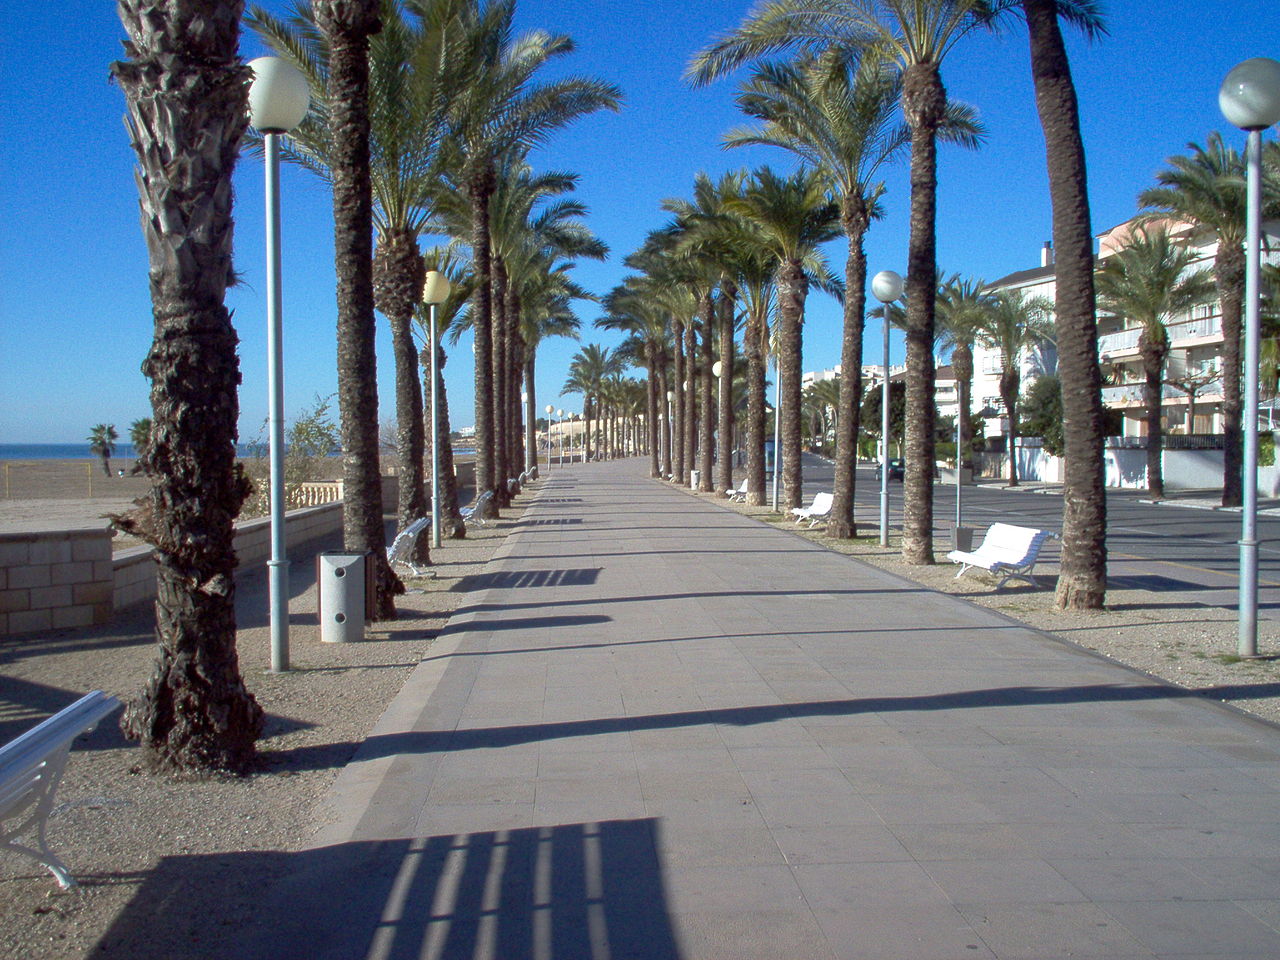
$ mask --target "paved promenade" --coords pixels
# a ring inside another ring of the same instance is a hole
[[[647,478],[644,460],[554,469],[460,611],[335,786],[331,821],[285,885],[264,894],[263,915],[276,925],[241,955],[320,958],[612,958],[616,960],[808,960],[812,958],[1280,958],[1280,731],[1135,674],[965,602],[936,594]]]

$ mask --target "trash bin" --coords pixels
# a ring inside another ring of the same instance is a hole
[[[694,489],[698,488],[700,481],[700,470],[694,469],[690,471],[690,488]]]
[[[953,550],[964,552],[971,552],[974,528],[970,527],[953,525]]]
[[[361,553],[323,552],[317,556],[317,575],[319,602],[320,639],[324,642],[349,642],[363,640],[366,609],[366,556]]]

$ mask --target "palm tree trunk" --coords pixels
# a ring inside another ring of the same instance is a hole
[[[651,340],[645,343],[645,364],[647,372],[646,387],[646,419],[645,424],[647,431],[646,440],[650,463],[651,478],[661,477],[661,471],[658,439],[655,433],[658,424],[659,406],[658,400],[660,360],[657,345]]]
[[[766,339],[762,322],[755,316],[749,314],[744,333],[744,353],[747,364],[747,434],[746,438],[747,454],[747,501],[749,505],[762,506],[765,502],[765,464],[764,455],[766,391],[765,356],[764,344]]]
[[[1106,506],[1103,457],[1104,428],[1097,340],[1093,245],[1085,161],[1076,94],[1057,16],[1057,0],[1022,0],[1029,33],[1031,64],[1038,111],[1046,142],[1046,158],[1053,213],[1053,236],[1056,268],[1055,323],[1063,408],[1064,477],[1061,561],[1055,601],[1059,609],[1102,609],[1106,588]]]
[[[685,415],[683,435],[684,458],[686,469],[690,472],[679,478],[682,485],[689,485],[691,471],[696,467],[696,445],[698,412],[696,399],[697,371],[698,365],[696,343],[696,319],[691,318],[684,329],[686,365],[685,378],[682,387],[684,394],[684,411]]]
[[[714,356],[714,333],[716,326],[716,314],[714,297],[710,291],[702,297],[702,347],[698,381],[699,395],[699,407],[702,412],[699,423],[699,466],[700,474],[698,488],[700,492],[712,492],[714,488],[713,473],[716,422],[713,413],[716,409],[714,398],[713,370]]]
[[[956,344],[952,354],[952,365],[958,388],[958,420],[960,439],[960,447],[957,451],[957,470],[972,462],[972,456],[964,457],[963,452],[972,441],[973,433],[971,413],[973,370],[972,347],[966,342]]]
[[[236,648],[234,521],[251,487],[235,460],[239,373],[235,332],[223,297],[232,277],[232,174],[246,124],[248,72],[237,56],[242,4],[176,0],[159,6],[140,0],[119,0],[119,14],[128,36],[124,49],[131,60],[112,64],[112,72],[126,94],[150,271],[155,336],[142,370],[151,379],[152,439],[141,463],[153,486],[135,511],[115,524],[153,545],[157,569],[156,636],[159,654],[144,691],[127,705],[121,726],[157,766],[178,770],[217,769],[243,771],[253,761],[264,713],[242,681]]]
[[[672,437],[673,433],[673,424],[672,403],[667,400],[667,393],[671,390],[665,362],[661,359],[658,366],[658,402],[661,414],[658,442],[661,448],[661,477],[672,475],[674,470]]]
[[[860,431],[860,409],[862,397],[862,360],[867,266],[863,240],[870,221],[870,213],[861,191],[854,191],[845,196],[842,206],[842,224],[847,237],[846,290],[843,311],[841,366],[836,423],[837,427],[832,508],[828,528],[829,535],[838,538],[853,538],[857,535],[854,511],[858,439]]]
[[[1149,495],[1154,499],[1162,499],[1164,495],[1162,468],[1162,399],[1165,362],[1168,354],[1167,344],[1145,342],[1145,333],[1139,344],[1144,374],[1144,402],[1146,406],[1145,420],[1147,431],[1147,475]]]
[[[1018,469],[1016,451],[1017,430],[1016,407],[1020,384],[1020,373],[1015,367],[1002,372],[1000,388],[1001,399],[1004,406],[1008,423],[1007,434],[1007,453],[1009,461],[1009,487],[1019,485]]]
[[[718,472],[716,482],[717,491],[720,496],[727,496],[726,491],[733,487],[733,431],[734,427],[733,408],[734,336],[734,319],[737,291],[732,281],[726,280],[722,285],[719,316],[719,342],[722,372],[718,385],[719,392],[718,401]]]
[[[401,530],[430,512],[424,482],[424,455],[425,445],[422,392],[418,374],[418,352],[411,332],[414,310],[421,297],[425,271],[422,256],[418,253],[416,237],[411,230],[386,231],[374,255],[374,284],[375,306],[390,320],[395,367],[399,488],[398,497],[398,525]],[[430,564],[429,538],[418,536],[412,561],[418,564]]]
[[[803,482],[801,458],[802,350],[801,338],[807,283],[801,264],[796,260],[781,264],[776,277],[779,324],[781,408],[781,435],[783,467],[783,507],[790,508],[802,506]]]
[[[537,404],[535,372],[536,350],[526,350],[525,371],[525,459],[526,469],[538,473],[538,462],[536,436]]]
[[[466,527],[460,511],[449,416],[447,390],[444,383],[443,372],[447,358],[443,348],[437,343],[437,368],[439,375],[438,398],[439,402],[436,409],[431,410],[429,415],[437,417],[436,431],[440,440],[439,475],[441,530],[441,536],[453,539],[463,539],[466,535]],[[426,394],[430,396],[429,386]],[[428,448],[427,456],[432,452]]]
[[[477,500],[486,492],[494,491],[496,486],[496,429],[491,385],[493,308],[492,301],[492,262],[490,244],[489,204],[495,183],[495,174],[491,162],[479,161],[466,179],[472,218],[472,267],[475,277],[473,305],[474,382],[476,469],[475,496]],[[479,508],[490,515],[496,514],[496,506],[490,507],[488,501]]]
[[[911,179],[906,321],[906,462],[903,499],[903,558],[912,565],[933,564],[933,477],[935,445],[935,374],[933,353],[936,288],[936,130],[945,110],[946,95],[935,64],[920,64],[906,69],[903,79],[903,107],[911,132]]]
[[[679,318],[672,318],[673,356],[673,374],[674,380],[669,389],[673,393],[671,422],[672,438],[672,478],[674,483],[684,483],[682,479],[686,474],[686,463],[684,451],[685,398],[682,385],[687,376],[684,349],[684,323]]]
[[[495,501],[500,508],[509,506],[507,479],[510,475],[507,459],[509,436],[506,379],[509,318],[507,308],[507,276],[505,264],[501,256],[494,255],[491,266],[493,287],[492,301],[493,317],[490,329],[491,337],[491,367],[488,387],[492,400],[494,434],[492,443],[493,473]]]
[[[376,0],[315,0],[316,20],[331,42],[328,87],[336,263],[338,311],[338,387],[344,465],[344,549],[365,554],[374,567],[375,598],[371,607],[374,621],[395,619],[394,594],[403,593],[405,588],[387,562],[378,443],[378,408],[372,268],[372,202],[369,139],[369,37],[381,28]]]
[[[1240,372],[1242,368],[1242,324],[1245,272],[1245,257],[1241,244],[1220,241],[1214,264],[1214,274],[1221,307],[1223,340],[1221,378],[1222,384],[1222,421],[1224,440],[1224,461],[1222,507],[1239,507],[1242,502],[1242,473],[1243,469],[1242,436],[1244,417]],[[1251,412],[1250,422],[1255,418]]]

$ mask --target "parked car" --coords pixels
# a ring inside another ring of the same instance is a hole
[[[901,482],[904,478],[905,466],[905,461],[900,458],[893,458],[888,461],[889,471],[888,476],[890,481],[896,480]],[[877,462],[875,476],[877,480],[881,479],[882,471],[882,462]]]

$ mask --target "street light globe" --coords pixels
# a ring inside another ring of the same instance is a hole
[[[557,418],[563,418],[564,414],[564,413],[563,409],[558,409],[556,412]]]
[[[551,415],[554,409],[552,405],[547,405],[544,409],[546,414],[549,416]]]
[[[1280,62],[1263,56],[1241,62],[1228,73],[1219,90],[1219,106],[1226,119],[1235,126],[1248,131],[1265,129],[1280,122]]]
[[[721,377],[723,370],[723,365],[721,361],[714,361],[712,368],[713,376],[717,378]]]
[[[674,399],[674,392],[669,390],[668,390],[666,394],[666,398],[668,402],[672,402]]]
[[[423,290],[423,301],[429,304],[442,304],[448,297],[451,290],[451,285],[447,277],[438,271],[433,270],[426,273]]]
[[[248,64],[254,75],[249,92],[249,113],[251,125],[261,133],[279,134],[291,131],[306,117],[310,103],[310,89],[305,75],[290,63],[278,57],[260,57]]]
[[[878,272],[873,278],[871,285],[873,294],[877,299],[886,304],[894,301],[901,297],[904,289],[904,282],[902,277],[894,271],[886,270]]]

